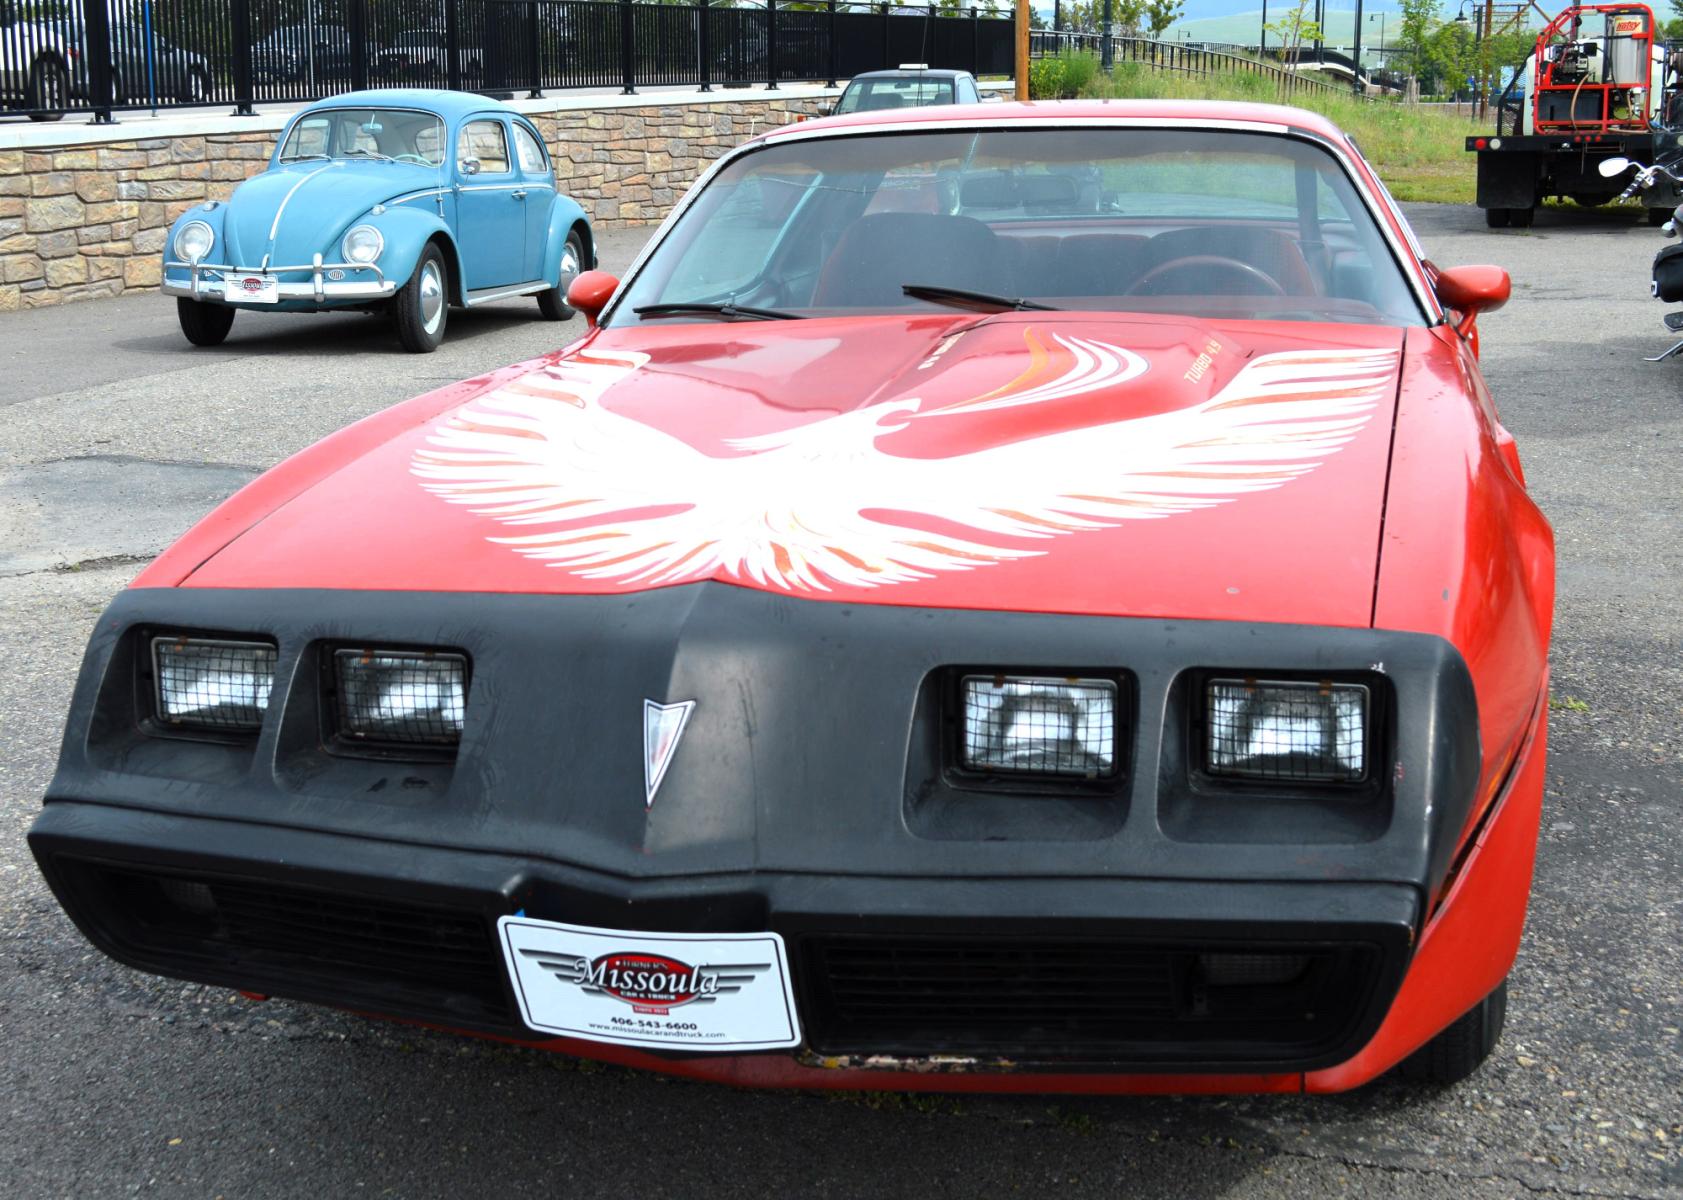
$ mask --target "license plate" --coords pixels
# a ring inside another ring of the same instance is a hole
[[[794,1046],[801,1041],[784,945],[779,934],[689,934],[630,932],[584,927],[517,916],[499,918],[499,940],[524,1022],[534,1031],[598,1042],[699,1051],[740,1052]]]
[[[278,303],[278,278],[271,276],[256,274],[227,275],[224,282],[225,298],[228,302],[268,304]]]

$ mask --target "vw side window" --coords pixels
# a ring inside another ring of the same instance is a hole
[[[550,169],[546,154],[537,140],[528,129],[518,124],[514,126],[516,145],[521,170],[529,175],[547,175]]]
[[[507,141],[503,125],[496,120],[479,120],[470,122],[463,127],[458,140],[458,166],[463,174],[488,175],[508,173],[511,169]]]

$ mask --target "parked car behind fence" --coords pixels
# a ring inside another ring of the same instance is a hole
[[[576,87],[636,89],[640,85],[742,85],[843,79],[910,59],[978,74],[1009,74],[1012,64],[1011,21],[979,13],[884,7],[848,0],[832,8],[793,7],[789,0],[751,8],[595,0],[366,0],[358,7],[317,0],[307,9],[267,0],[0,0],[0,108],[45,120],[72,110],[93,111],[100,120],[116,108],[227,103],[246,113],[263,102],[312,100],[388,81],[523,95]]]

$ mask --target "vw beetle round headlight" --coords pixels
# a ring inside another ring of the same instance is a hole
[[[191,221],[182,226],[175,236],[174,247],[177,257],[189,263],[198,263],[208,255],[214,243],[214,234],[209,225],[201,221]]]
[[[377,229],[368,225],[359,225],[348,231],[342,242],[342,251],[347,262],[365,264],[374,262],[383,250],[383,237]]]

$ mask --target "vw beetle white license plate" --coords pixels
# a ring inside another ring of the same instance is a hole
[[[230,302],[266,304],[278,303],[278,278],[257,274],[225,275],[225,299]]]
[[[779,934],[686,934],[629,932],[577,926],[519,916],[499,918],[499,939],[525,1024],[542,1033],[608,1043],[699,1051],[740,1052],[795,1046],[801,1042],[784,944]]]

